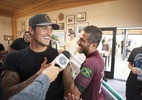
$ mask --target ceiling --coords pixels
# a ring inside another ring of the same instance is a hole
[[[30,4],[34,3],[36,1],[36,2],[40,0],[1,0],[0,1],[0,15],[5,16],[3,15],[9,14],[10,15],[17,10]],[[47,0],[49,1],[51,0]]]
[[[30,9],[36,8],[47,5],[47,6],[54,5],[55,9],[57,7],[55,6],[60,6],[66,4],[64,8],[64,9],[67,8],[72,7],[85,5],[89,4],[88,2],[90,2],[90,4],[92,3],[97,3],[109,1],[113,1],[111,0],[0,0],[0,16],[5,16],[10,17],[15,14],[14,13],[14,12],[25,9],[29,9],[29,7],[34,6]],[[69,5],[72,3],[74,3],[74,5]],[[78,4],[78,5],[76,4],[77,2]]]

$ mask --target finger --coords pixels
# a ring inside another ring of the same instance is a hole
[[[71,95],[73,100],[76,100],[74,95],[73,94]]]
[[[47,63],[47,58],[45,57],[44,56],[44,60],[42,64],[40,65],[43,65]]]
[[[71,100],[72,98],[72,97],[71,93],[68,93],[68,95],[67,100]]]

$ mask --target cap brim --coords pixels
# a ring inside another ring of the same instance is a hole
[[[53,30],[58,30],[59,29],[59,25],[54,23],[39,23],[41,24],[37,24],[35,25],[44,26],[52,26]]]

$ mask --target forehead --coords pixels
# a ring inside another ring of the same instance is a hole
[[[87,40],[89,38],[89,34],[84,31],[81,31],[80,38],[84,38],[82,39]]]
[[[25,35],[30,35],[30,33],[26,32]]]

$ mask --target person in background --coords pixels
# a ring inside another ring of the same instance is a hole
[[[10,46],[11,50],[10,51],[16,50],[20,50],[25,48],[30,45],[30,39],[31,37],[29,31],[25,31],[24,35],[23,33],[23,38],[19,38],[14,40]]]
[[[34,81],[37,77],[41,75],[43,70],[47,68],[48,66],[47,64],[51,62],[59,55],[58,50],[49,46],[50,41],[53,34],[53,30],[58,30],[60,25],[52,23],[49,16],[46,14],[36,14],[29,19],[29,30],[31,37],[30,46],[24,49],[16,51],[14,51],[8,54],[4,62],[5,72],[2,84],[4,97],[5,97],[5,100],[9,99],[9,98],[18,93]],[[51,83],[49,88],[46,94],[45,100],[63,100],[64,98],[64,88],[62,70],[58,75],[54,82]],[[43,61],[44,63],[46,59],[43,58],[47,58],[48,60],[47,62],[43,64]]]
[[[131,71],[127,79],[126,84],[126,99],[129,100],[142,100],[142,71],[141,73],[142,69],[142,47],[137,47],[139,48],[134,48],[131,53],[128,59],[128,66]],[[138,74],[141,74],[141,80],[138,79]],[[139,68],[140,70],[137,69]]]
[[[2,87],[2,81],[4,73],[4,69],[2,65],[4,60],[5,60],[5,57],[8,53],[8,51],[6,51],[3,45],[3,44],[0,43],[0,100],[3,100],[3,96]]]
[[[2,68],[2,64],[5,59],[5,57],[8,53],[8,51],[6,51],[3,45],[3,44],[0,43],[0,77],[4,75],[3,74],[4,69]]]
[[[67,50],[75,54],[77,53],[77,48],[76,50],[77,46],[77,45],[75,37],[76,36],[74,31],[70,31],[69,37],[70,37],[68,41],[67,39],[65,46],[65,50]]]
[[[75,79],[75,81],[72,77],[70,70],[70,66],[67,66],[63,71],[63,79],[66,96],[70,93],[74,94],[74,95],[82,98],[82,100],[105,100],[105,98],[104,94],[103,94],[101,89],[102,81],[104,73],[104,62],[97,48],[102,38],[102,31],[98,27],[91,25],[92,26],[88,26],[84,27],[82,31],[81,32],[79,40],[77,42],[78,46],[77,49],[79,53],[84,53],[86,57],[85,61],[82,64],[80,70],[80,72]]]
[[[106,42],[106,37],[104,37],[102,41],[102,50],[106,50],[106,46],[107,42],[106,44],[107,40]]]

